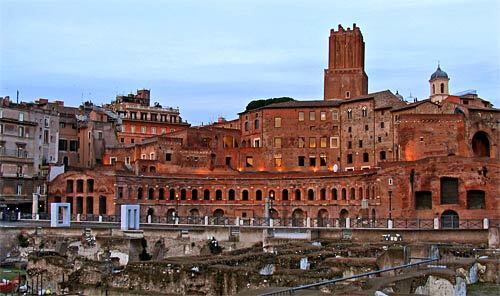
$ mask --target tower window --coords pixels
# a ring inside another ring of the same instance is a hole
[[[441,83],[440,85],[440,89],[441,93],[442,93],[446,92],[444,90],[444,83]]]
[[[435,86],[433,83],[432,88],[432,94],[435,94]]]

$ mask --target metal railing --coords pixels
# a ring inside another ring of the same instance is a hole
[[[0,156],[5,156],[21,158],[30,158],[28,152],[28,151],[20,149],[13,149],[1,148],[0,151]]]
[[[382,218],[374,219],[354,219],[332,218],[273,218],[255,217],[249,218],[222,216],[154,216],[140,215],[140,223],[148,224],[195,225],[212,225],[246,227],[284,227],[319,228],[333,228],[342,229],[346,228],[355,229],[407,229],[424,230],[435,229],[435,219],[393,219],[391,220]],[[481,219],[449,219],[443,217],[437,220],[439,229],[481,229],[495,227],[499,227],[500,220],[490,219],[488,225]],[[121,215],[73,214],[70,220],[80,222],[104,222],[119,223],[121,220]],[[37,215],[22,213],[19,218],[26,220],[35,220]],[[44,220],[51,218],[46,212],[38,215],[38,220]]]
[[[357,279],[370,276],[379,274],[385,272],[408,268],[415,267],[425,264],[439,261],[439,258],[428,258],[421,261],[387,268],[380,270],[373,271],[346,277],[323,281],[316,283],[305,285],[284,289],[274,292],[260,294],[260,296],[269,296],[286,295],[290,295],[298,291],[303,290],[320,287],[321,286],[334,284],[345,281],[350,280]]]

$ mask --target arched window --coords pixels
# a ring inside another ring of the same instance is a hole
[[[231,201],[235,200],[235,190],[231,189],[230,189],[228,193],[228,200],[232,200]]]
[[[170,189],[169,194],[169,200],[175,200],[175,189],[171,188],[173,189]]]
[[[432,87],[432,94],[435,94],[436,92],[435,88],[435,84],[433,84]]]
[[[300,189],[296,189],[295,192],[295,200],[301,200],[301,193]]]
[[[182,200],[186,200],[187,192],[186,194],[186,189],[182,189],[181,192],[181,194],[180,199]]]
[[[204,200],[210,200],[210,191],[209,189],[205,189],[204,192]]]
[[[359,199],[363,199],[363,188],[361,187],[359,187],[358,196]]]
[[[191,195],[191,199],[194,200],[198,200],[198,190],[196,189],[192,189]]]
[[[249,200],[249,194],[248,190],[243,190],[242,193],[242,200],[247,201]]]
[[[308,200],[314,200],[315,196],[315,193],[313,189],[309,189],[308,192]]]
[[[148,199],[150,200],[154,199],[154,188],[149,188],[148,193]]]
[[[444,83],[441,83],[440,85],[440,89],[441,93],[445,93],[444,87]]]
[[[269,195],[268,195],[271,200],[275,200],[275,191],[274,190],[270,190],[269,193]]]
[[[350,190],[350,199],[353,200],[355,199],[355,190],[356,189],[352,188]]]
[[[99,213],[100,215],[104,215],[107,214],[107,200],[105,196],[99,196]]]
[[[288,200],[288,191],[287,189],[283,189],[282,192],[282,200]]]
[[[261,190],[257,190],[255,196],[257,201],[263,200],[262,199],[262,192]]]
[[[220,200],[218,201],[222,200],[222,190],[216,190],[216,200]]]
[[[256,119],[254,121],[254,129],[259,129],[259,121],[260,120]]]
[[[369,186],[366,187],[365,197],[366,199],[370,199],[370,193]]]
[[[159,200],[164,200],[165,198],[165,193],[164,188],[160,188],[159,191]]]
[[[362,117],[367,117],[367,108],[368,107],[364,106],[362,108]]]
[[[322,200],[326,200],[326,189],[322,188],[320,191],[320,199]]]
[[[336,188],[333,188],[332,191],[332,200],[337,200],[338,198],[338,193]]]
[[[344,188],[342,188],[342,200],[347,200],[346,189]]]
[[[140,186],[137,190],[137,199],[139,199],[139,200],[143,198],[143,188],[141,187]]]
[[[348,119],[352,119],[352,109],[348,109],[347,112],[347,117]]]

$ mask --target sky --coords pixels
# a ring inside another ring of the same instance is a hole
[[[111,101],[117,94],[126,94],[142,88],[151,89],[152,101],[166,106],[179,107],[183,118],[193,124],[207,123],[221,116],[232,119],[253,99],[288,96],[298,99],[323,99],[323,72],[327,65],[329,30],[341,24],[346,28],[356,23],[363,33],[366,53],[365,68],[368,75],[370,92],[388,89],[421,99],[427,98],[429,91],[428,80],[439,62],[450,78],[450,92],[454,93],[475,88],[481,97],[500,107],[500,0],[487,0],[329,1],[271,1],[267,0],[183,1],[93,1],[38,1],[0,0],[0,95],[15,98],[18,89],[22,101],[31,101],[37,98],[60,99],[72,107],[87,99],[99,104]]]

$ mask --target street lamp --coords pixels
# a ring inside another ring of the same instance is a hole
[[[176,200],[176,210],[175,215],[174,219],[175,218],[179,217],[178,210],[179,212],[179,195],[177,192],[175,196]]]
[[[390,190],[388,191],[389,197],[389,219],[392,220],[392,191]]]

